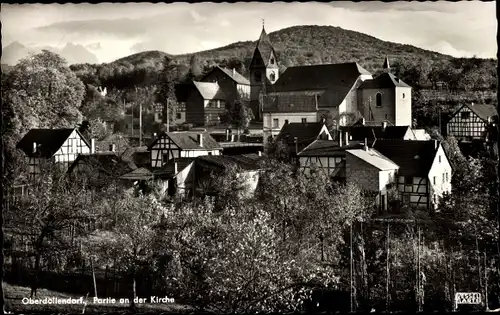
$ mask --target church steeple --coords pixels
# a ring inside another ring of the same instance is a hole
[[[390,72],[390,65],[389,60],[387,55],[386,58],[385,58],[383,66],[384,72]]]

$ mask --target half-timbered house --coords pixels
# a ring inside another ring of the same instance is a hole
[[[498,120],[498,114],[495,106],[491,105],[470,103],[472,104],[465,104],[459,107],[452,116],[447,124],[447,135],[451,135],[460,141],[485,140],[488,136],[488,125],[489,125]]]
[[[299,160],[299,171],[309,175],[313,169],[318,172],[322,172],[331,179],[337,181],[345,181],[345,166],[346,150],[351,149],[357,149],[361,147],[360,142],[350,142],[348,141],[343,144],[335,140],[316,140],[299,152],[298,156]]]
[[[199,82],[193,81],[194,87],[188,98],[186,106],[186,122],[197,125],[204,126],[217,125],[220,121],[220,116],[225,112],[226,106],[226,96],[220,85],[216,82]]]
[[[148,148],[151,155],[151,167],[156,168],[160,168],[166,164],[169,160],[184,157],[193,157],[209,155],[220,155],[222,151],[222,147],[207,133],[201,132],[168,132],[159,135]]]
[[[29,166],[28,171],[31,177],[41,172],[41,165],[55,163],[60,171],[66,171],[69,167],[76,159],[79,154],[91,153],[91,145],[76,128],[73,129],[31,129],[20,141],[17,145],[17,148],[23,151],[26,155],[27,162]]]
[[[395,181],[395,177],[398,170],[399,166],[376,150],[365,145],[362,149],[352,149],[346,151],[346,179],[347,183],[353,183],[357,184],[363,189],[368,192],[374,193],[376,206],[382,211],[386,211],[388,203],[388,186]]]
[[[452,168],[448,158],[440,142],[436,140],[426,141],[383,140],[377,140],[372,147],[399,166],[395,181],[403,204],[416,208],[429,209],[434,208],[438,205],[439,199],[443,194],[451,192],[451,180]]]
[[[292,123],[294,122],[285,124],[276,138],[276,141],[280,141],[286,145],[290,154],[290,159],[293,164],[296,159],[298,153],[317,139],[326,140],[331,140],[333,139],[327,127],[323,122],[305,123]]]
[[[375,139],[386,140],[416,140],[416,136],[410,126],[391,126],[384,122],[376,126],[362,126],[340,127],[339,129],[342,134],[348,133],[351,141],[363,141],[367,138],[368,143],[372,143]]]

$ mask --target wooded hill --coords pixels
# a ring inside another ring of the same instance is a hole
[[[394,71],[411,85],[432,85],[432,80],[449,81],[455,77],[456,84],[450,83],[459,87],[459,80],[465,68],[476,69],[486,82],[477,88],[485,89],[496,88],[496,61],[492,59],[460,59],[408,45],[404,45],[385,41],[357,32],[331,26],[295,26],[268,34],[277,52],[281,71],[291,66],[314,64],[349,62],[355,61],[373,73],[380,71],[385,55],[389,56]],[[225,47],[190,54],[172,55],[158,51],[143,52],[119,59],[111,63],[98,65],[81,64],[70,66],[86,84],[101,85],[111,88],[126,89],[136,86],[158,85],[158,75],[162,67],[162,59],[166,56],[173,58],[178,65],[179,81],[185,78],[194,57],[204,71],[217,64],[235,69],[248,77],[248,66],[257,41],[236,42]],[[440,73],[445,70],[453,73],[443,73],[426,78],[430,72]],[[463,65],[470,60],[475,60],[470,66]]]

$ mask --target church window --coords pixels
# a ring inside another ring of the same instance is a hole
[[[275,61],[273,57],[271,57],[270,62],[270,64],[274,65]]]
[[[256,71],[258,72],[255,72],[254,76],[254,80],[257,82],[261,82],[262,78],[261,72],[260,71]]]
[[[273,81],[271,82],[275,81],[276,77],[275,79],[275,75],[274,72],[271,72],[270,77],[270,81]]]
[[[381,107],[382,105],[382,95],[381,93],[377,93],[376,96],[376,107]]]

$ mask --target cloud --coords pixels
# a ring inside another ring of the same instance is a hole
[[[102,43],[99,42],[95,43],[87,44],[85,47],[92,50],[98,50],[102,49],[101,44]]]

